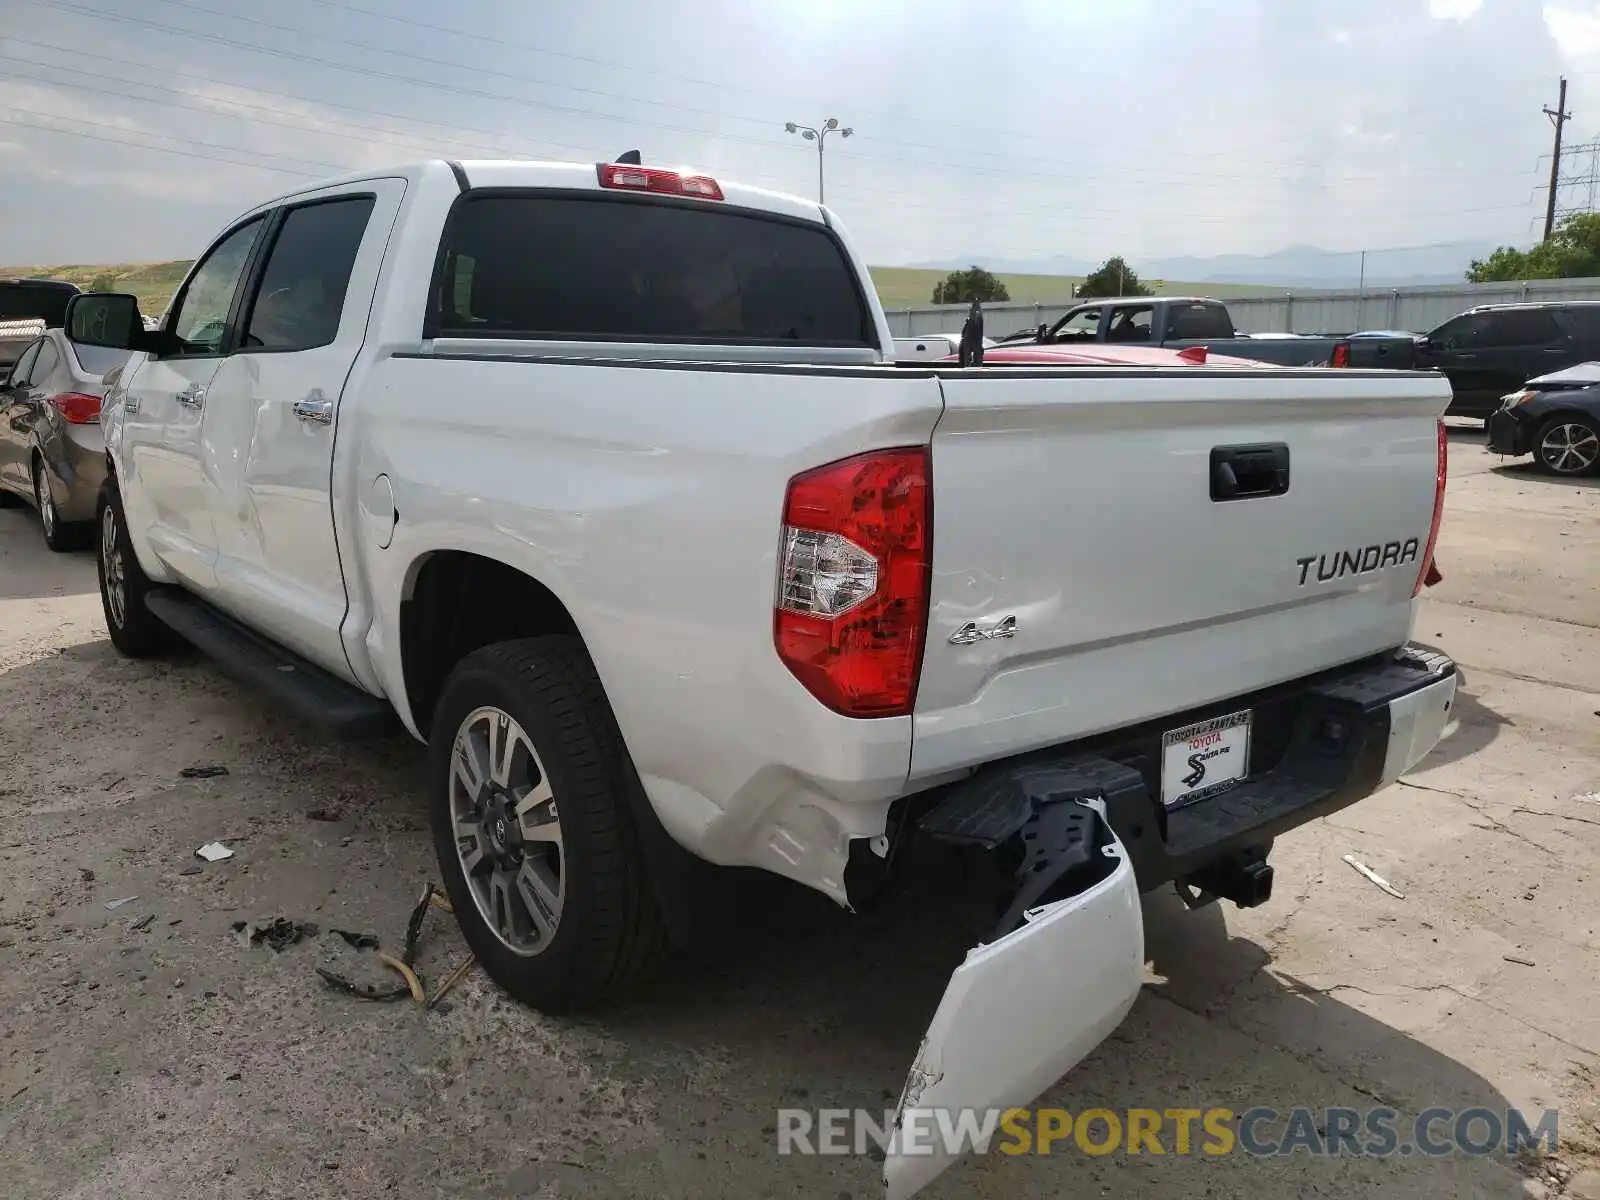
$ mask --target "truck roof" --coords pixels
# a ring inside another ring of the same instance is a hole
[[[308,184],[252,207],[248,212],[256,212],[326,188],[385,178],[401,178],[418,184],[427,179],[454,176],[460,190],[487,188],[542,188],[602,192],[597,173],[600,160],[585,163],[527,160],[448,160],[438,159],[360,171]],[[814,201],[793,195],[737,183],[699,168],[679,164],[645,163],[644,168],[714,178],[721,189],[726,204],[818,223],[828,222],[821,207]]]
[[[1162,296],[1131,296],[1080,298],[1075,299],[1075,306],[1086,306],[1091,304],[1176,303],[1194,303],[1225,306],[1224,302],[1213,297],[1160,295]]]

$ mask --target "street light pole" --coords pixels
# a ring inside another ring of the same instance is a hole
[[[819,204],[825,203],[823,154],[827,135],[835,132],[846,138],[853,135],[853,127],[841,127],[837,118],[829,117],[820,128],[811,127],[791,122],[785,124],[786,132],[799,135],[806,140],[815,142],[818,156],[818,196]]]

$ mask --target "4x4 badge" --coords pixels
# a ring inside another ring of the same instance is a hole
[[[1015,637],[1017,630],[1017,618],[1013,615],[1009,615],[991,624],[982,624],[970,621],[964,624],[949,637],[949,643],[955,645],[970,645],[986,640],[1009,638]]]

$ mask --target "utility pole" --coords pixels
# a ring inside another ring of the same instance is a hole
[[[1571,119],[1571,113],[1566,110],[1567,80],[1564,76],[1560,78],[1557,108],[1552,111],[1547,105],[1543,110],[1554,126],[1554,144],[1543,240],[1548,241],[1553,235],[1559,178],[1563,127],[1565,122]]]
[[[824,203],[824,180],[823,157],[825,139],[829,133],[834,132],[845,138],[851,137],[855,131],[850,127],[841,127],[837,118],[829,117],[820,128],[809,127],[792,122],[786,122],[785,131],[791,134],[798,134],[806,140],[816,142],[818,157],[818,204]]]

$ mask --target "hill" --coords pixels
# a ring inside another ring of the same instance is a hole
[[[151,316],[161,314],[189,268],[189,260],[172,260],[164,262],[100,265],[53,265],[18,267],[0,267],[0,276],[39,276],[63,280],[86,290],[110,290],[130,293],[138,297],[141,312]]]

